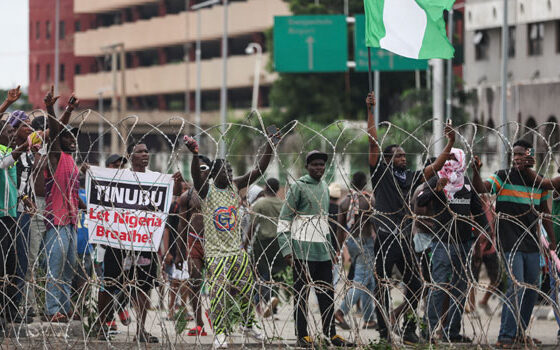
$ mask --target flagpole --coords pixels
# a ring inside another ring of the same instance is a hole
[[[379,105],[380,101],[379,99],[380,95],[379,78],[379,71],[375,70],[375,80],[373,83],[372,74],[371,53],[371,49],[372,48],[368,47],[368,76],[369,92],[374,91],[376,95],[376,103],[373,108],[372,113],[374,114],[375,126],[377,129],[379,122]]]

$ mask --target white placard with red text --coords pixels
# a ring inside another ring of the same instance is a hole
[[[91,166],[86,177],[87,202],[87,209],[86,220],[89,233],[89,243],[104,245],[127,250],[156,252],[160,245],[172,199],[174,181],[172,175],[153,172],[140,173],[125,169],[120,170]]]

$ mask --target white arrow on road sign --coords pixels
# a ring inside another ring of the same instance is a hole
[[[307,37],[306,41],[308,45],[308,68],[309,70],[313,70],[313,48],[314,38],[310,36],[308,37]]]

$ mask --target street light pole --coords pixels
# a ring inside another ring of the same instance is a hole
[[[228,0],[223,0],[223,26],[222,49],[222,82],[220,98],[220,129],[222,136],[220,139],[219,149],[219,153],[221,158],[225,158],[225,146],[224,137],[226,130],[227,97],[227,68],[228,46]]]
[[[200,11],[202,8],[209,7],[213,5],[217,4],[222,0],[210,0],[194,5],[190,8],[197,12],[197,34],[195,54],[196,65],[197,75],[196,79],[195,102],[195,123],[197,128],[196,133],[200,132],[201,126],[201,34],[201,15]],[[197,142],[200,142],[200,137],[196,136]]]
[[[59,91],[60,67],[60,58],[59,60],[60,52],[59,44],[60,26],[59,28],[60,22],[60,0],[56,0],[55,7],[55,35],[54,33],[55,39],[55,46],[54,69],[54,95],[58,97]],[[56,115],[60,115],[59,114],[58,100],[54,106],[55,111]]]
[[[501,100],[501,113],[502,131],[505,139],[500,144],[502,168],[504,169],[508,167],[507,148],[507,142],[509,137],[507,109],[507,84],[508,74],[509,42],[508,12],[508,0],[503,0],[503,12],[502,35],[502,55]]]
[[[258,43],[250,43],[246,49],[246,53],[250,55],[256,53],[256,57],[254,73],[253,93],[252,98],[252,105],[251,107],[252,111],[258,109],[259,88],[260,72],[262,56],[262,46]]]

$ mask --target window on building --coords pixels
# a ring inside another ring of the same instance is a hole
[[[40,64],[36,64],[35,69],[35,80],[38,81],[40,80]]]
[[[528,25],[528,56],[537,56],[542,55],[543,51],[544,35],[544,23],[532,23]]]
[[[35,37],[37,40],[40,39],[40,22],[37,21],[35,27]]]
[[[59,24],[59,39],[64,39],[65,37],[65,23],[64,21],[60,21]]]
[[[60,65],[59,80],[61,81],[65,81],[65,65],[63,64]]]
[[[489,46],[490,40],[487,31],[476,31],[473,39],[475,47],[475,60],[487,60],[489,57]]]
[[[508,56],[511,58],[515,57],[516,49],[516,27],[514,26],[510,26],[509,29],[509,39]]]
[[[74,74],[77,75],[81,74],[81,66],[80,64],[76,64],[75,67]]]
[[[46,21],[46,39],[50,39],[51,35],[51,26],[50,21]]]
[[[78,20],[74,22],[74,31],[76,32],[80,32],[81,30],[81,22]]]
[[[50,82],[51,78],[51,66],[52,65],[48,64],[46,66],[46,81],[49,82]]]

